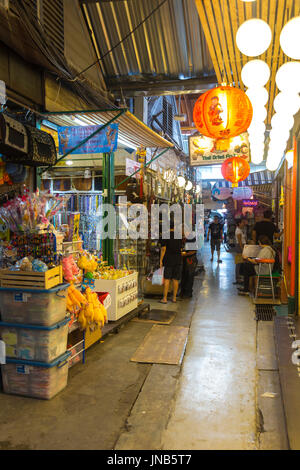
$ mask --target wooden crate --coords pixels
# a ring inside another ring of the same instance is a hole
[[[18,271],[2,270],[0,273],[0,279],[1,287],[27,289],[39,290],[50,289],[62,283],[63,281],[62,266],[58,266],[45,272],[34,272]]]

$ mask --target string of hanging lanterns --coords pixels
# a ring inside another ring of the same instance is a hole
[[[267,168],[273,172],[277,169],[284,154],[291,130],[294,124],[294,116],[300,108],[300,62],[291,61],[282,65],[277,72],[275,80],[279,91],[274,101],[274,107],[275,113],[271,120],[270,140],[266,163]],[[268,93],[265,86],[270,76],[270,69],[264,61],[256,59],[246,63],[241,72],[241,78],[247,89],[247,94],[253,106],[253,117],[252,122],[248,130],[251,155],[251,161],[255,164],[261,163],[264,153],[265,119],[267,114],[265,106],[268,100]],[[239,28],[236,34],[236,41],[238,49],[245,55],[251,57],[259,56],[269,48],[272,37],[271,27],[265,21],[256,18],[244,22]],[[290,58],[296,60],[300,60],[300,17],[295,17],[287,22],[280,33],[280,45],[284,53]]]

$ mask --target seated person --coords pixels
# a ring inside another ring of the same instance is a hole
[[[268,237],[264,235],[261,235],[258,240],[261,249],[258,254],[256,259],[246,258],[246,262],[241,265],[241,273],[244,277],[244,285],[242,289],[238,289],[240,295],[247,295],[249,292],[249,281],[251,276],[255,276],[258,272],[258,263],[257,259],[271,259],[275,260],[275,252],[272,247],[272,243]],[[269,267],[266,265],[262,265],[260,271],[260,275],[265,275],[269,274]]]

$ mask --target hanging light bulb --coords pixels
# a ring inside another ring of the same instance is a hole
[[[253,59],[255,60],[251,60],[244,65],[241,72],[241,78],[243,82],[246,86],[250,88],[255,87],[264,87],[268,81],[270,77],[270,69],[267,63],[262,60],[258,59]]]
[[[193,186],[191,181],[188,181],[186,186],[185,189],[187,191],[191,190]]]
[[[297,113],[300,108],[300,98],[299,94],[295,93],[291,93],[287,91],[283,91],[285,92],[279,92],[275,98],[274,101],[274,108],[277,113],[288,114],[293,115]]]
[[[70,166],[73,165],[73,161],[71,160],[66,160],[66,165]]]
[[[300,60],[300,16],[290,19],[283,28],[280,35],[280,45],[284,53],[289,57],[293,59]]]
[[[277,87],[281,91],[285,91],[295,93],[300,93],[300,63],[292,61],[283,64],[278,70],[276,74],[276,79],[275,77]]]
[[[186,184],[186,180],[183,176],[179,176],[177,180],[178,182],[178,186],[181,188],[185,186]]]
[[[236,34],[236,41],[238,49],[245,55],[251,57],[260,55],[265,52],[268,48],[271,42],[272,36],[272,32],[270,26],[266,22],[262,20],[257,18],[253,18],[242,23],[238,30]]]

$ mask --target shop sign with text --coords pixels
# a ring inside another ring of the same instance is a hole
[[[190,165],[195,166],[217,164],[221,164],[228,158],[235,156],[239,156],[243,158],[247,161],[249,161],[249,148],[248,133],[246,132],[232,139],[228,139],[225,141],[220,141],[200,135],[194,135],[189,137],[189,145]]]
[[[112,123],[92,137],[85,143],[77,148],[72,154],[85,154],[108,153],[115,151],[117,149],[118,131],[118,124]],[[59,153],[62,155],[71,150],[103,126],[76,126],[72,127],[58,127],[59,147]]]

